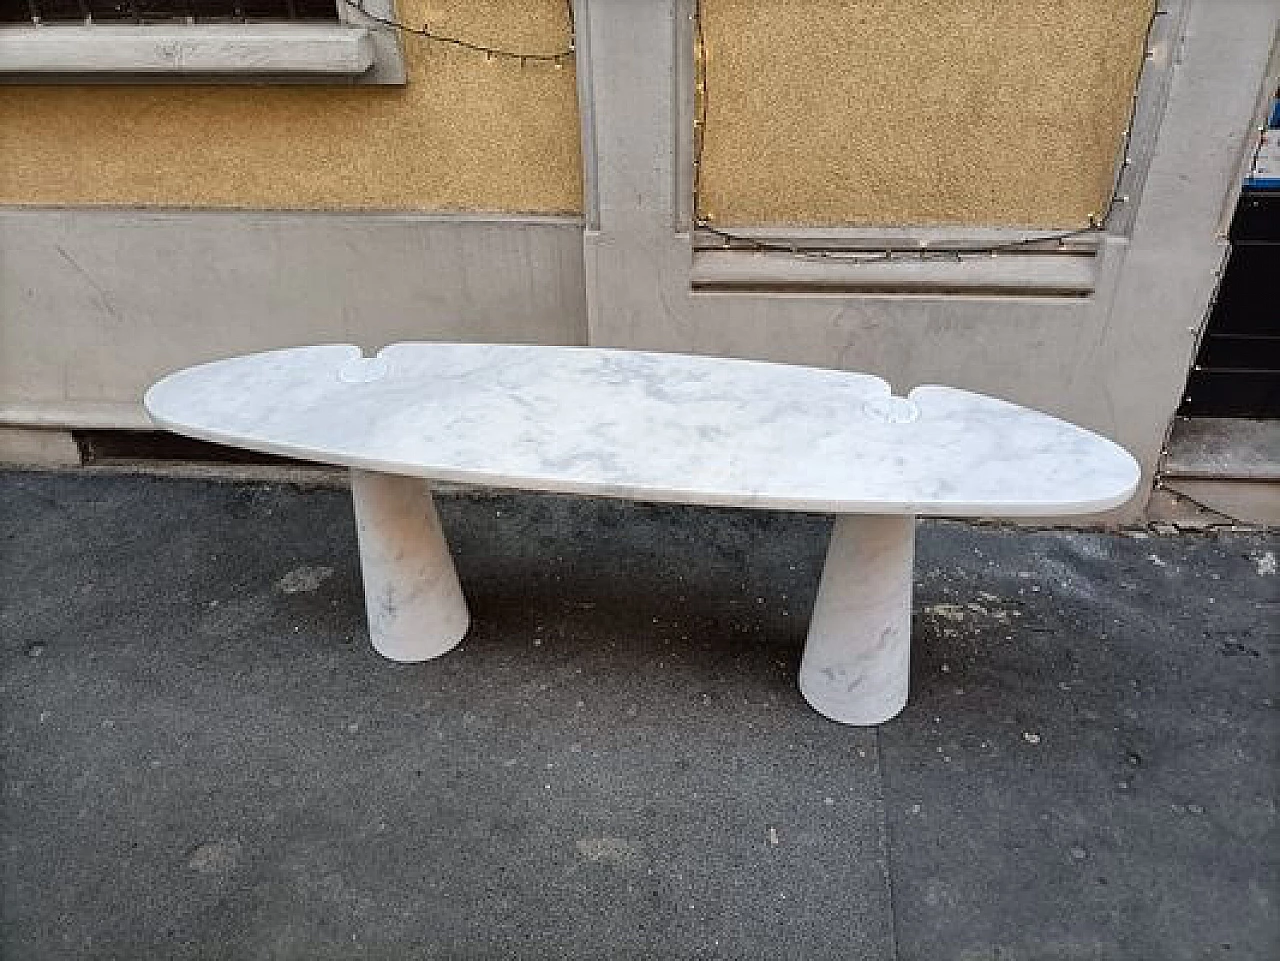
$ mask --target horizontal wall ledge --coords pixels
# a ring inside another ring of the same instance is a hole
[[[694,229],[693,242],[697,249],[752,249],[752,244],[795,249],[893,251],[944,250],[979,250],[1015,246],[1025,250],[1095,252],[1101,247],[1107,234],[1102,229],[1088,228],[1073,229],[945,226],[931,227],[871,227],[749,226],[720,228],[700,225]]]
[[[903,253],[886,259],[853,259],[838,256],[826,257],[785,252],[731,250],[694,250],[692,264],[692,286],[695,291],[806,293],[1001,294],[1016,296],[1085,297],[1094,291],[1097,280],[1097,256],[1091,252],[1019,253],[928,259]]]
[[[1167,444],[1166,456],[1160,472],[1167,479],[1248,480],[1280,482],[1280,420],[1232,418],[1196,418],[1180,417],[1175,419]]]
[[[1167,520],[1180,526],[1192,528],[1210,526],[1280,527],[1280,481],[1229,479],[1177,478],[1162,480],[1153,493],[1148,512],[1152,520]]]
[[[113,75],[252,76],[319,75],[354,78],[371,69],[376,51],[367,28],[338,23],[284,23],[280,24],[67,25],[0,26],[0,74],[87,76]]]
[[[83,204],[61,205],[0,203],[0,232],[10,224],[64,224],[69,230],[95,221],[126,222],[130,228],[169,225],[216,223],[257,228],[310,225],[372,227],[497,227],[505,229],[554,227],[582,231],[584,223],[582,215],[452,211],[400,211],[376,209],[274,209],[218,207],[137,206],[113,204]]]
[[[73,401],[0,401],[0,427],[58,430],[87,429],[144,430],[151,431],[158,430],[140,403]]]

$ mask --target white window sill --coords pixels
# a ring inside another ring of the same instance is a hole
[[[1026,243],[1046,233],[996,228],[946,228],[920,229],[794,228],[788,229],[744,228],[733,231],[734,241],[700,228],[693,237],[691,285],[694,291],[723,292],[946,295],[953,294],[1064,297],[1085,297],[1095,292],[1103,238],[1095,233],[1061,242]],[[965,252],[957,256],[944,251],[958,249]],[[746,246],[758,241],[765,249]]]
[[[369,29],[347,23],[290,23],[286,24],[66,25],[0,27],[0,77],[45,80],[52,78],[91,80],[124,76],[148,78],[311,78],[354,81],[372,72],[377,52]]]
[[[856,262],[809,258],[782,253],[695,251],[693,260],[692,283],[694,291],[726,291],[921,294],[996,294],[1030,296],[1080,297],[1092,294],[1096,284],[1095,256],[1087,254],[1040,256],[1009,254],[956,261],[950,260],[922,261],[907,255],[893,260]]]

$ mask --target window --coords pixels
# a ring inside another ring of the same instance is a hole
[[[392,17],[392,0],[365,0],[364,10],[340,0],[0,0],[0,80],[24,82],[252,81],[366,83],[404,83],[404,74],[398,34],[370,19]]]
[[[692,231],[694,291],[861,292],[1079,297],[1094,292],[1111,241],[1127,235],[1172,75],[1175,44],[1186,12],[1185,0],[986,5],[953,23],[955,5],[918,0],[868,0],[858,5],[810,4],[800,0],[683,0],[688,12],[685,150],[682,223]]]

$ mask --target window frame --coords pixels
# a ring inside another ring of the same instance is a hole
[[[1129,237],[1169,97],[1177,55],[1190,7],[1188,0],[1159,0],[1135,96],[1135,108],[1125,150],[1116,159],[1114,203],[1102,227],[1058,238],[1068,232],[996,226],[916,227],[871,226],[793,227],[764,224],[720,230],[698,223],[694,207],[697,145],[696,68],[697,0],[677,0],[678,94],[676,231],[689,237],[691,252],[690,289],[695,293],[855,294],[859,293],[954,294],[1071,297],[1090,297],[1101,282],[1107,251]],[[965,251],[956,257],[946,254],[957,247]]]
[[[0,25],[0,84],[238,84],[402,85],[407,81],[400,32],[377,21],[395,18],[394,0],[364,0],[366,13],[347,0],[335,0],[336,21],[289,21],[193,24],[176,23],[126,24],[121,23]]]

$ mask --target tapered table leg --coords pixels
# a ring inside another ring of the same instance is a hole
[[[419,479],[352,469],[351,482],[370,635],[373,646],[382,655],[395,661],[414,662],[437,657],[453,649],[463,638],[469,628],[469,613],[427,483]]]
[[[800,692],[814,709],[832,720],[851,725],[875,725],[895,717],[907,703],[908,688],[915,517],[906,516],[843,515],[836,519],[819,587],[800,670]]]

